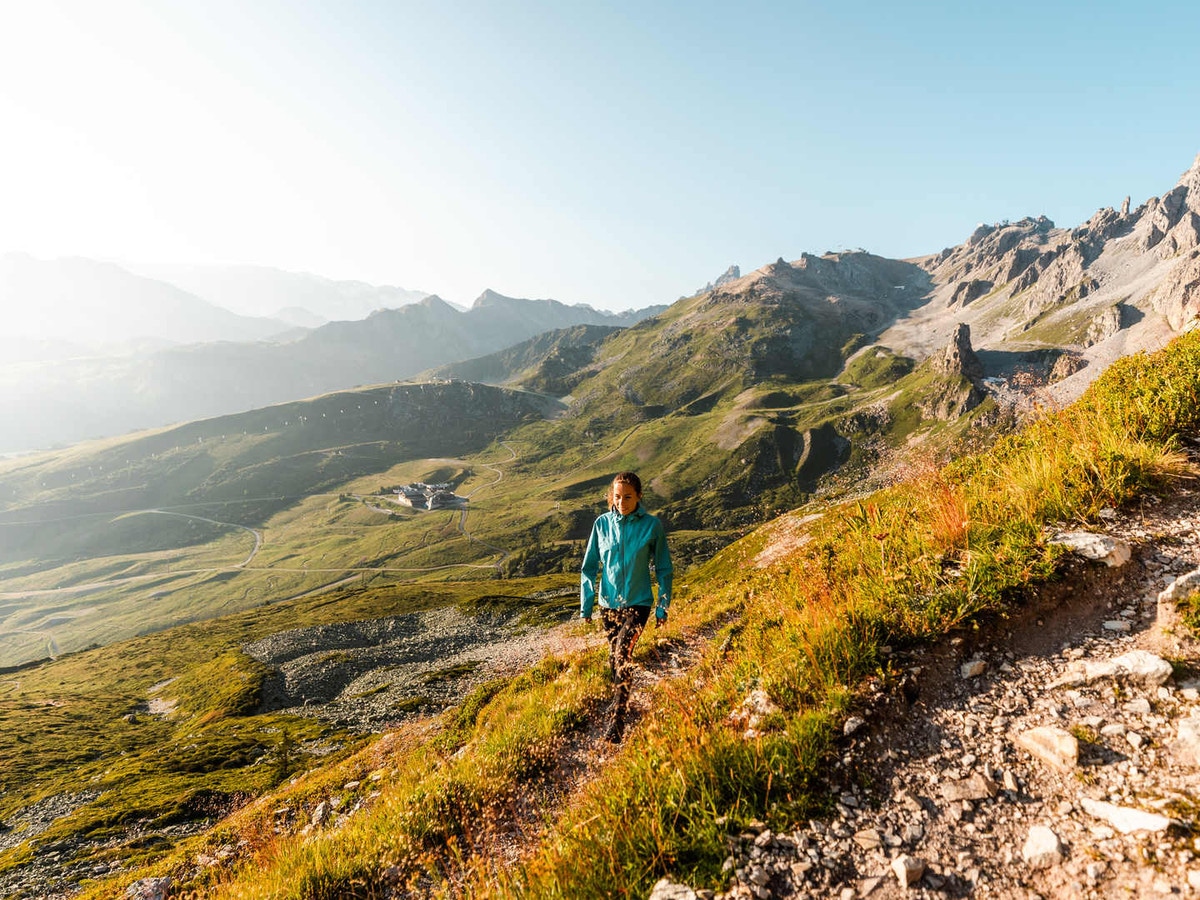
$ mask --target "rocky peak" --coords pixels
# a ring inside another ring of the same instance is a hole
[[[706,293],[720,287],[728,284],[741,278],[740,267],[735,264],[729,266],[724,272],[713,281],[708,282],[705,287],[696,292],[696,294]]]
[[[1190,168],[1183,173],[1177,185],[1187,188],[1189,191],[1196,190],[1200,190],[1200,154],[1197,154]]]
[[[474,302],[473,307],[476,308],[500,305],[512,302],[512,298],[507,297],[496,292],[489,288],[484,290]]]
[[[932,362],[935,371],[947,376],[962,376],[973,382],[982,379],[984,372],[982,363],[972,347],[970,337],[970,327],[965,323],[959,323],[956,328],[948,345],[938,354],[933,357]]]
[[[441,312],[449,312],[457,314],[459,311],[446,301],[436,294],[431,294],[412,305],[415,307],[419,307]],[[388,310],[378,310],[371,314],[373,316],[398,312],[398,310]]]

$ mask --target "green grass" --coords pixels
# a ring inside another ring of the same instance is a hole
[[[865,353],[850,366],[873,390],[832,381],[858,332],[843,350],[821,340],[814,356],[780,338],[781,328],[811,329],[815,298],[752,309],[724,330],[730,310],[698,298],[672,309],[659,324],[616,332],[601,348],[600,357],[624,361],[580,376],[578,404],[568,416],[542,421],[545,398],[461,385],[393,385],[363,389],[0,463],[0,593],[23,594],[0,604],[0,665],[15,664],[273,603],[351,582],[361,587],[452,580],[509,578],[570,571],[593,518],[603,511],[602,488],[622,468],[650,473],[646,502],[673,531],[708,535],[680,545],[682,561],[698,560],[781,510],[803,503],[828,476],[815,470],[796,478],[796,459],[806,431],[828,425],[851,437],[855,466],[870,466],[874,443],[896,445],[916,431],[938,428],[914,412],[921,384],[906,392],[890,418],[868,434],[857,425],[860,410],[877,402],[907,361]],[[376,512],[373,496],[395,484],[448,479],[470,500],[464,535],[459,513]],[[728,443],[750,417],[767,417],[767,428]],[[501,410],[504,415],[438,417],[439,409]],[[254,535],[263,541],[253,560]]]
[[[489,583],[429,586],[409,585],[343,591],[256,609],[78,653],[0,676],[0,822],[37,800],[90,788],[104,794],[54,825],[25,848],[0,854],[0,870],[17,865],[48,843],[75,836],[115,841],[113,853],[135,862],[159,857],[170,850],[170,840],[144,849],[130,842],[126,829],[141,819],[159,825],[202,818],[204,809],[234,807],[276,786],[282,780],[322,759],[304,749],[310,741],[334,744],[344,756],[363,741],[313,719],[258,713],[266,667],[239,651],[241,645],[286,629],[396,615],[447,606],[477,609]],[[553,595],[564,587],[561,577],[509,582],[513,597]],[[425,707],[426,698],[416,697],[397,705],[393,712],[400,715]],[[465,667],[430,672],[429,681],[465,674]],[[164,702],[162,714],[149,711],[151,700]]]
[[[911,372],[915,366],[913,360],[896,354],[886,347],[876,346],[867,349],[848,363],[840,377],[842,381],[852,383],[866,389],[871,389],[889,386]]]
[[[866,677],[891,678],[880,647],[929,643],[1008,611],[1026,589],[1054,575],[1059,551],[1043,542],[1048,525],[1092,523],[1101,507],[1118,507],[1189,474],[1174,441],[1200,427],[1200,333],[1182,337],[1161,353],[1116,363],[1072,408],[1045,416],[990,449],[940,469],[931,465],[890,489],[822,510],[805,541],[765,571],[746,565],[766,540],[756,534],[728,548],[688,577],[675,604],[669,630],[646,633],[637,653],[648,664],[662,643],[686,632],[702,640],[700,663],[653,688],[652,710],[614,757],[568,799],[537,805],[549,774],[607,691],[602,652],[550,659],[525,675],[482,687],[459,709],[444,715],[438,738],[410,742],[387,758],[387,776],[375,804],[320,840],[272,839],[259,858],[209,876],[209,896],[299,898],[369,895],[386,871],[404,881],[423,879],[450,895],[535,898],[645,896],[660,875],[719,889],[726,836],[755,818],[784,830],[831,805],[824,773],[839,763],[834,750],[840,721],[854,707]],[[517,866],[499,866],[487,852],[490,837],[530,802],[549,816],[530,853]],[[728,724],[728,715],[753,687],[764,688],[782,709],[759,738],[747,739]]]

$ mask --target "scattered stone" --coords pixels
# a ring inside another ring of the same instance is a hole
[[[1035,825],[1030,828],[1028,836],[1022,849],[1022,857],[1031,869],[1041,869],[1053,867],[1061,863],[1065,856],[1064,849],[1057,835],[1048,827],[1041,825]]]
[[[984,660],[976,659],[962,664],[961,669],[963,679],[969,679],[977,677],[981,675],[986,671],[987,665]]]
[[[1130,560],[1132,548],[1129,542],[1121,538],[1084,531],[1058,532],[1050,539],[1049,543],[1061,545],[1078,555],[1091,560],[1102,561],[1108,566],[1113,567],[1122,566]]]
[[[912,857],[906,854],[902,854],[891,862],[891,867],[902,887],[907,888],[919,881],[926,869],[926,861],[920,858]]]
[[[125,897],[131,900],[166,900],[174,881],[169,877],[153,877],[138,880],[132,883],[126,888]]]
[[[849,736],[853,734],[865,725],[865,720],[857,716],[850,716],[845,722],[843,726],[843,732],[845,736]]]
[[[1162,685],[1171,677],[1173,670],[1169,662],[1148,651],[1137,649],[1113,658],[1104,660],[1078,660],[1072,663],[1065,675],[1050,684],[1050,688],[1083,686],[1105,678],[1121,679],[1140,686],[1149,687]]]
[[[1132,626],[1127,620],[1110,620],[1103,623],[1103,627],[1105,630],[1124,633],[1131,631]]]
[[[743,737],[749,740],[761,735],[763,723],[767,717],[780,712],[780,708],[762,688],[756,688],[749,693],[739,706],[729,716],[731,723],[736,727],[744,730]]]
[[[864,829],[854,834],[854,841],[861,847],[866,850],[882,848],[883,840],[879,832],[873,829]]]
[[[1047,765],[1061,772],[1068,772],[1074,769],[1078,761],[1078,740],[1066,730],[1053,726],[1041,726],[1019,734],[1015,739],[1016,745]]]
[[[1137,832],[1157,832],[1166,831],[1170,826],[1172,820],[1164,816],[1089,798],[1082,798],[1080,804],[1087,813],[1106,822],[1119,832],[1126,834]]]
[[[1148,699],[1144,698],[1136,698],[1122,705],[1122,709],[1127,712],[1134,715],[1143,716],[1150,715],[1152,711],[1152,707]]]
[[[995,783],[978,774],[974,774],[966,778],[956,781],[946,782],[941,785],[941,791],[944,798],[949,801],[972,801],[988,799],[997,795],[999,789]]]
[[[1200,768],[1200,718],[1194,714],[1189,718],[1179,721],[1176,739],[1170,745],[1169,749],[1176,762],[1182,765]]]
[[[325,824],[328,820],[332,811],[332,807],[328,801],[321,801],[314,810],[309,822],[314,828],[318,828]]]
[[[688,885],[673,883],[667,878],[661,878],[653,887],[649,896],[648,900],[698,900],[696,892]]]
[[[1158,594],[1158,603],[1178,602],[1187,598],[1200,589],[1200,569],[1196,569],[1174,579],[1171,584]]]

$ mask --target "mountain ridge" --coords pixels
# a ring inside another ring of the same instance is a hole
[[[289,306],[298,307],[323,322],[362,319],[375,309],[400,307],[421,299],[430,293],[388,285],[375,285],[360,281],[331,279],[309,273],[293,272],[272,267],[243,265],[206,265],[152,264],[131,262],[122,264],[134,273],[143,273],[176,285],[215,304],[242,314],[277,317],[279,312]]]
[[[589,323],[624,323],[655,310],[614,314],[559,303],[508,298],[461,312],[433,294],[416,303],[392,310],[378,310],[360,322],[331,322],[284,343],[220,343],[175,347],[137,357],[46,362],[0,369],[0,451],[22,450],[240,411],[358,385],[400,380],[447,361],[472,357],[511,345],[550,328]]]
[[[260,340],[285,330],[289,325],[276,319],[240,315],[164,281],[141,277],[117,265],[75,256],[44,262],[26,254],[8,253],[0,257],[0,296],[12,307],[6,333],[28,338],[61,340],[87,346],[93,352],[107,344],[119,344],[149,338],[178,343],[220,340]]]

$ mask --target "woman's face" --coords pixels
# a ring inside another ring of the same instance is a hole
[[[636,509],[640,496],[629,483],[614,481],[611,489],[614,506],[621,515],[628,515]]]

